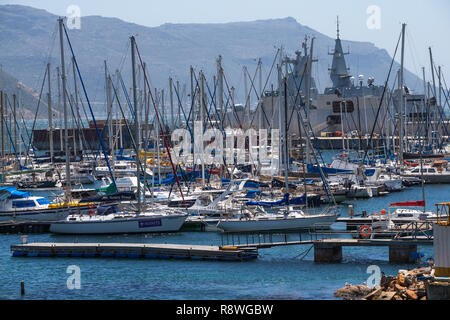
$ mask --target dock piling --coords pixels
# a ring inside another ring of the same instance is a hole
[[[326,243],[316,242],[314,244],[314,262],[323,263],[337,263],[342,261],[342,247],[343,246],[330,243]]]
[[[413,253],[418,251],[417,250],[417,245],[404,245],[399,244],[395,245],[390,245],[389,248],[389,261],[392,263],[412,263],[414,262]]]

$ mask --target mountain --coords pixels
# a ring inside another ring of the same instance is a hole
[[[48,108],[47,104],[46,91],[43,91],[41,100],[39,103],[39,93],[27,86],[25,84],[3,70],[0,68],[0,88],[6,95],[4,102],[4,112],[13,113],[13,95],[16,95],[16,112],[18,111],[22,113],[24,119],[34,119],[37,107],[39,106],[37,119],[48,118]],[[21,123],[22,117],[17,113],[17,121]],[[54,114],[58,114],[58,111],[54,108],[52,108]]]
[[[314,57],[318,60],[313,67],[315,80],[321,92],[330,84],[328,69],[331,64],[331,56],[327,53],[334,48],[334,39],[318,32],[290,18],[216,24],[165,24],[158,27],[148,27],[126,22],[116,18],[109,18],[98,16],[86,16],[81,18],[81,29],[72,29],[68,31],[87,90],[90,99],[95,109],[102,109],[104,99],[104,61],[106,59],[110,70],[120,69],[127,87],[131,87],[129,37],[134,34],[143,59],[147,64],[152,87],[167,88],[169,76],[190,88],[189,67],[193,66],[197,72],[203,70],[210,83],[216,71],[216,59],[220,54],[223,58],[223,66],[228,84],[235,87],[238,100],[242,98],[244,90],[243,66],[246,65],[252,78],[260,57],[263,63],[263,84],[273,62],[277,48],[282,45],[285,53],[293,57],[296,50],[301,50],[301,43],[306,36],[315,36]],[[0,44],[5,50],[0,50],[0,63],[3,69],[37,91],[40,87],[47,60],[52,64],[53,70],[59,63],[59,39],[56,16],[44,10],[18,5],[2,5],[0,9]],[[376,47],[373,43],[342,40],[345,52],[349,47],[350,53],[346,58],[350,73],[357,78],[359,74],[375,77],[375,84],[383,84],[387,75],[391,59],[387,51]],[[421,89],[421,80],[410,71],[405,71],[405,83],[412,89]],[[68,91],[72,86],[72,69],[67,43],[65,44],[68,78]],[[394,78],[399,65],[395,64],[391,78]],[[276,82],[272,79],[268,86],[272,83],[277,87]],[[142,81],[137,85],[143,86]]]

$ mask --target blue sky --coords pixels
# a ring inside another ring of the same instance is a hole
[[[334,0],[228,0],[219,2],[215,0],[129,0],[125,1],[89,0],[44,0],[34,1],[20,0],[14,1],[0,0],[0,4],[21,4],[43,9],[58,15],[66,15],[67,8],[71,5],[79,6],[82,16],[97,15],[119,18],[126,21],[152,27],[167,23],[221,23],[262,19],[282,18],[290,16],[294,18],[300,23],[332,37],[336,36],[336,15],[340,17],[341,39],[371,42],[392,54],[403,22],[407,24],[405,63],[407,68],[421,77],[421,67],[426,66],[427,75],[430,71],[428,47],[432,48],[435,63],[442,66],[444,76],[450,74],[450,44],[447,33],[450,29],[450,0],[444,0]],[[379,29],[369,29],[366,22],[372,18],[372,13],[367,13],[368,7],[374,5],[379,8]]]

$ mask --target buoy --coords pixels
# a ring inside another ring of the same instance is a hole
[[[382,215],[386,214],[386,210],[384,209],[382,209],[381,212]]]
[[[363,225],[363,227],[362,225],[360,229],[359,232],[360,230],[360,235],[365,238],[370,237],[372,231],[371,227],[367,225]]]

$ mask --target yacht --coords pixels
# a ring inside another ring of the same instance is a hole
[[[269,231],[287,231],[313,229],[328,229],[336,220],[336,215],[328,214],[322,214],[308,215],[300,210],[293,210],[288,212],[275,214],[266,213],[264,214],[259,214],[246,218],[236,218],[220,220],[217,225],[217,228],[227,232],[246,232]]]
[[[62,234],[102,234],[135,233],[148,233],[171,232],[177,232],[183,225],[187,217],[187,213],[175,212],[176,211],[158,209],[152,210],[146,210],[140,213],[132,212],[118,212],[117,207],[111,207],[115,209],[110,213],[102,214],[98,211],[87,215],[82,215],[78,214],[70,215],[64,220],[55,222],[50,225],[50,232]]]
[[[89,203],[81,204],[73,202],[68,205],[64,203],[51,203],[46,197],[32,196],[30,193],[17,190],[15,187],[0,187],[0,221],[54,221],[64,219],[71,213],[87,213],[93,205]]]

